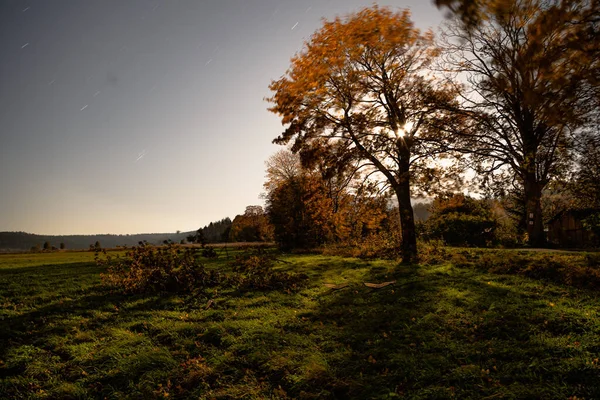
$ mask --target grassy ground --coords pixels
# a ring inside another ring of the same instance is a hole
[[[308,286],[297,293],[269,292],[237,293],[227,289],[216,289],[205,296],[149,295],[121,295],[101,286],[100,269],[91,260],[93,253],[55,253],[51,254],[0,256],[0,398],[106,398],[110,399],[193,398],[212,399],[323,398],[524,399],[600,398],[600,324],[598,320],[600,302],[596,293],[517,276],[484,273],[468,266],[458,267],[448,264],[414,267],[398,265],[391,261],[370,261],[313,255],[287,256],[280,268],[306,273],[310,276]],[[363,286],[361,282],[379,282],[397,279],[397,284],[376,291]],[[323,286],[323,282],[351,284],[336,292]],[[224,259],[209,262],[216,268],[226,268]]]

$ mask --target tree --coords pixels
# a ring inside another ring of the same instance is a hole
[[[65,243],[61,242],[59,246],[61,250],[64,250],[66,248]]]
[[[201,244],[203,247],[206,243],[205,237],[204,235],[203,228],[199,228],[195,233],[196,234],[188,235],[186,240],[190,243],[195,244]]]
[[[326,195],[326,191],[322,181],[315,176],[308,174],[300,174],[282,181],[270,191],[267,200],[267,210],[270,221],[274,228],[274,239],[280,247],[287,250],[294,248],[312,248],[324,243],[332,233],[333,215],[331,201]]]
[[[570,181],[566,186],[569,190],[570,198],[570,209],[578,209],[583,211],[587,215],[582,221],[585,228],[592,231],[598,237],[600,237],[600,126],[596,126],[596,131],[584,136],[577,146],[577,168]]]
[[[481,0],[477,1],[451,1],[451,3],[474,6],[478,14],[486,16],[467,23],[456,21],[447,27],[445,45],[447,66],[468,81],[463,97],[461,113],[470,119],[469,128],[457,133],[462,137],[462,151],[471,154],[479,174],[489,180],[499,175],[503,184],[512,181],[522,195],[524,213],[530,246],[543,246],[545,242],[541,202],[542,192],[551,180],[568,170],[573,138],[588,124],[596,89],[590,71],[597,70],[598,60],[590,61],[591,50],[575,44],[574,39],[581,31],[576,22],[580,20],[588,2],[549,0]]]
[[[299,155],[287,150],[280,150],[266,161],[267,171],[265,184],[267,211],[270,221],[274,227],[275,241],[283,248],[310,248],[327,243],[354,245],[366,235],[380,228],[382,220],[386,217],[387,198],[377,194],[377,188],[362,181],[359,174],[346,170],[336,171],[331,169],[327,162],[320,160],[312,167],[303,167]]]
[[[45,241],[43,245],[43,250],[49,251],[50,249],[51,251],[51,246],[49,242],[47,241]]]
[[[298,176],[301,172],[302,167],[300,159],[298,155],[288,150],[280,150],[269,157],[269,159],[265,162],[266,168],[266,180],[264,186],[267,192],[269,192],[285,181]]]
[[[101,245],[99,241],[96,241],[93,247],[94,247],[95,250],[100,250],[102,249]]]
[[[262,242],[272,240],[272,227],[269,223],[268,218],[266,214],[261,206],[247,206],[243,215],[236,216],[232,222],[229,237],[230,241],[235,242]]]
[[[600,125],[596,134],[585,136],[578,146],[578,167],[570,183],[569,187],[576,202],[576,208],[594,208],[600,211]]]
[[[577,46],[585,46],[589,48],[595,47],[598,51],[598,43],[593,43],[598,39],[600,32],[598,25],[600,21],[600,2],[597,0],[584,0],[550,1],[547,0],[540,3],[540,7],[546,7],[558,5],[562,7],[568,7],[572,6],[579,9],[580,13],[570,22],[576,29],[576,34],[572,36],[573,44]],[[471,28],[487,21],[491,15],[497,15],[501,13],[508,13],[514,3],[514,0],[434,0],[434,3],[440,8],[446,8],[450,11],[450,15],[454,15],[460,18],[465,27]],[[578,44],[574,43],[577,41],[581,42]]]
[[[229,232],[232,222],[230,218],[226,217],[218,221],[212,222],[202,228],[202,230],[206,243],[212,243],[225,242],[228,240]]]
[[[290,67],[285,76],[271,83],[270,90],[275,93],[268,99],[273,105],[269,110],[279,115],[287,129],[273,142],[283,144],[293,141],[292,151],[300,152],[304,165],[318,158],[333,169],[343,169],[351,165],[371,169],[384,185],[389,186],[398,199],[402,234],[402,258],[409,263],[417,254],[416,236],[411,200],[411,178],[424,171],[433,177],[431,162],[434,156],[446,150],[440,130],[449,115],[444,111],[454,98],[454,92],[427,72],[428,67],[439,53],[433,42],[433,34],[429,32],[423,34],[411,23],[409,10],[397,12],[375,6],[326,23],[315,32],[301,53],[292,58]]]

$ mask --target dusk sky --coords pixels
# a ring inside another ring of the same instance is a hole
[[[189,231],[225,217],[242,213],[247,205],[263,204],[264,161],[281,147],[270,143],[282,130],[279,118],[267,111],[268,83],[284,74],[293,55],[322,23],[321,19],[345,14],[373,4],[371,0],[283,0],[107,1],[55,0],[21,1],[2,0],[0,10],[0,231],[22,231],[41,234],[131,233]],[[436,28],[444,16],[427,0],[394,0],[377,2],[395,8],[410,8],[418,28]]]

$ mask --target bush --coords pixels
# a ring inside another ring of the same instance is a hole
[[[106,273],[101,275],[103,282],[108,285],[121,288],[128,293],[151,292],[169,292],[190,291],[196,288],[209,287],[219,283],[222,279],[218,271],[208,270],[195,260],[195,251],[191,249],[183,249],[177,245],[171,244],[164,247],[157,247],[146,245],[133,248],[126,253],[126,258],[108,256],[106,260],[100,260],[97,256],[97,262],[108,266]]]
[[[478,269],[497,274],[517,274],[535,279],[582,288],[600,289],[600,269],[597,264],[598,258],[594,256],[584,256],[577,254],[539,254],[523,252],[490,251],[482,252],[470,251],[464,261],[454,254],[451,260],[457,267],[472,266]]]
[[[202,256],[206,258],[216,258],[218,257],[217,253],[213,247],[206,247],[202,249]]]
[[[107,266],[106,272],[101,275],[102,280],[106,285],[120,289],[127,293],[160,292],[191,292],[198,289],[209,288],[217,286],[230,287],[243,290],[252,290],[283,289],[289,291],[298,288],[307,277],[303,274],[295,274],[274,270],[274,265],[277,260],[261,249],[249,250],[236,257],[235,261],[231,263],[232,273],[226,274],[207,268],[196,260],[196,249],[184,248],[174,244],[168,246],[156,247],[148,245],[134,247],[126,253],[126,258],[106,256],[104,260],[100,259],[100,250],[96,254],[96,263]]]
[[[432,240],[425,242],[419,242],[418,245],[419,254],[418,258],[420,263],[426,265],[435,265],[443,263],[448,261],[450,257],[448,252],[443,242],[439,240]]]
[[[309,277],[303,274],[290,273],[274,270],[274,265],[277,260],[262,249],[254,251],[250,251],[236,257],[235,261],[231,263],[233,273],[229,278],[229,283],[233,286],[244,290],[255,289],[259,290],[272,289],[277,289],[294,290],[300,287],[303,282]]]
[[[323,253],[327,255],[337,255],[345,257],[355,257],[365,259],[372,259],[376,258],[389,259],[398,259],[402,241],[400,223],[397,209],[391,209],[382,221],[380,227],[376,230],[358,238],[351,239],[346,242],[334,245],[329,245],[323,248]]]
[[[461,194],[448,194],[439,197],[435,200],[431,209],[432,213],[426,224],[426,238],[442,240],[449,245],[458,246],[476,246],[481,247],[491,245],[495,240],[495,231],[498,224],[489,204],[483,200],[477,200]]]

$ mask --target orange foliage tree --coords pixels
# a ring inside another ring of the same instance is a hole
[[[355,175],[345,171],[335,174],[328,171],[323,163],[313,168],[303,167],[299,155],[286,150],[280,150],[266,161],[267,173],[265,185],[266,193],[267,212],[274,229],[276,242],[283,248],[310,248],[327,243],[347,244],[357,240],[366,233],[378,230],[385,215],[387,199],[376,194],[369,185],[361,185]]]
[[[232,242],[260,242],[271,241],[273,238],[273,229],[266,214],[261,206],[247,206],[244,214],[236,216],[232,222],[229,239]]]
[[[324,22],[323,27],[316,31],[299,54],[292,58],[290,68],[285,75],[269,85],[274,95],[268,99],[273,105],[269,110],[279,115],[287,128],[274,142],[281,144],[293,142],[292,150],[302,154],[303,162],[310,164],[311,160],[319,159],[333,169],[356,165],[375,171],[383,185],[391,188],[399,203],[402,238],[401,252],[404,261],[409,262],[418,254],[411,198],[411,179],[424,170],[432,177],[430,161],[446,149],[446,136],[441,133],[452,117],[445,111],[455,98],[455,92],[427,72],[429,66],[439,54],[431,32],[422,33],[414,27],[408,10],[394,12],[387,8],[373,6],[346,17]]]

